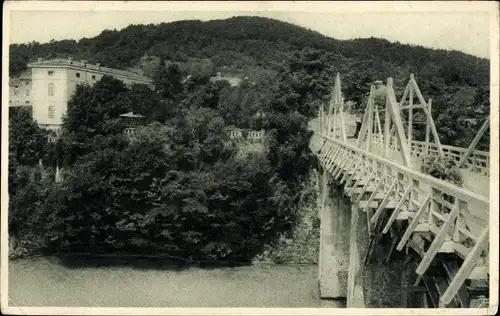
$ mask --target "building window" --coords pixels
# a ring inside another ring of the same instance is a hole
[[[30,94],[30,93],[29,89],[26,89],[25,92],[25,96],[29,96]]]
[[[27,80],[25,80],[24,83],[25,85],[29,85],[29,81]]]
[[[54,87],[54,83],[49,83],[48,86],[48,95],[50,96],[54,96],[55,89]]]
[[[15,85],[15,89],[18,89],[20,87],[17,85]]]
[[[80,73],[77,72],[76,75],[77,78],[80,78]]]
[[[15,90],[14,92],[14,96],[17,96],[19,94],[18,90]]]
[[[49,76],[53,76],[54,75],[54,71],[50,70],[49,69],[48,74]]]
[[[30,104],[30,101],[28,100],[24,102],[26,103],[24,104]]]
[[[54,118],[55,114],[54,116],[55,112],[55,107],[53,106],[49,106],[48,109],[48,117],[50,118]]]
[[[95,80],[96,80],[96,76],[94,75],[92,75],[92,79]]]

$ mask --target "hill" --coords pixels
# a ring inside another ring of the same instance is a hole
[[[192,63],[205,63],[204,71],[214,72],[217,68],[239,73],[240,77],[251,76],[254,83],[253,89],[265,95],[285,61],[290,59],[300,51],[313,50],[318,54],[321,63],[311,63],[310,67],[325,67],[324,72],[330,76],[340,71],[343,82],[343,89],[347,99],[354,101],[357,109],[363,109],[371,81],[393,77],[397,95],[401,95],[410,73],[414,73],[425,97],[433,99],[434,118],[443,138],[442,143],[467,146],[489,111],[489,61],[455,51],[435,50],[418,46],[406,45],[376,38],[347,40],[337,40],[295,25],[263,17],[235,17],[229,19],[204,22],[196,20],[172,22],[155,25],[132,25],[121,30],[106,30],[94,38],[84,38],[78,41],[68,40],[10,45],[10,70],[12,75],[22,72],[28,62],[39,57],[46,58],[72,56],[76,59],[83,59],[109,67],[122,68],[139,67],[146,73],[151,73],[151,62],[144,63],[144,59],[156,61],[162,59],[187,65],[183,69],[192,69]],[[478,119],[477,125],[456,127],[450,130],[449,125],[464,117]],[[464,137],[458,137],[464,129],[469,129]]]

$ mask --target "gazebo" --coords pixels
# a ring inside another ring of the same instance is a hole
[[[144,122],[145,116],[136,113],[130,112],[119,115],[121,119],[120,119],[122,123],[125,127],[124,131],[126,135],[130,138],[133,137],[135,129],[138,126],[144,124]]]

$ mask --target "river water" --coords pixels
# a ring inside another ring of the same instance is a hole
[[[192,267],[183,269],[141,268],[126,266],[93,266],[75,267],[61,264],[58,259],[50,257],[16,260],[9,262],[9,306],[112,307],[257,307],[280,308],[326,308],[345,307],[344,302],[320,300],[317,283],[317,265],[276,265],[266,264],[229,268],[212,268],[206,269]]]

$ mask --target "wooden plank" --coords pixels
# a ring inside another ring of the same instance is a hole
[[[423,109],[423,105],[421,104],[416,104],[415,106],[415,104],[410,107],[413,109]],[[409,104],[408,106],[401,106],[400,109],[402,110],[406,110],[410,109],[410,108]],[[415,124],[419,122],[413,121],[413,124]]]
[[[397,251],[401,251],[411,236],[411,235],[419,223],[420,218],[423,216],[427,206],[430,200],[431,196],[429,193],[425,198],[419,209],[408,226],[408,227],[402,237],[397,247]]]
[[[378,208],[378,202],[374,201],[369,202],[367,201],[360,201],[358,204],[359,207],[365,212],[366,212],[365,209],[372,208]]]
[[[366,184],[366,182],[362,184],[361,185],[354,189],[353,194],[357,194],[361,193],[363,189]],[[369,186],[365,188],[364,192],[370,192],[370,193],[374,191],[376,187],[374,186]]]
[[[465,260],[453,279],[448,287],[445,292],[440,299],[440,306],[445,306],[449,304],[455,296],[466,279],[470,274],[475,266],[478,258],[486,246],[489,239],[489,230],[487,226],[473,248]]]
[[[375,212],[371,219],[371,222],[374,223],[377,221],[379,216],[391,197],[392,193],[395,188],[398,181],[397,179],[394,179],[390,186],[388,191],[386,194],[385,198],[384,198],[379,206],[379,207]]]
[[[426,233],[430,232],[429,227],[430,226],[426,223],[420,223],[422,224],[418,224],[413,233],[415,234],[420,233]]]
[[[444,223],[441,228],[438,234],[432,243],[416,270],[416,273],[420,275],[424,274],[427,269],[438,252],[442,245],[445,240],[445,237],[448,236],[451,226],[458,215],[460,210],[459,204],[457,203],[454,208],[449,215],[448,219]]]
[[[411,183],[406,189],[403,194],[403,195],[399,201],[398,204],[391,215],[383,230],[383,234],[387,233],[391,227],[397,216],[401,207],[407,198],[408,198],[413,186]]]
[[[485,121],[473,140],[465,153],[460,160],[457,166],[459,168],[464,165],[465,162],[473,151],[482,137],[485,131],[489,128],[490,122],[490,118],[488,115],[488,117]]]

